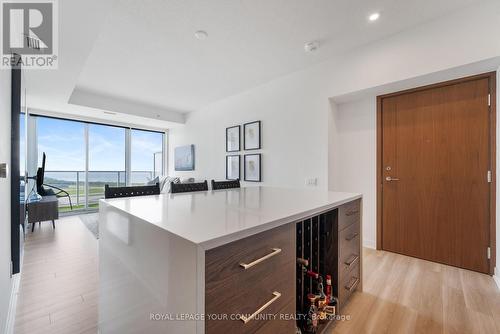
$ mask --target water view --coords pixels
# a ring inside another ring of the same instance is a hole
[[[86,194],[85,179],[85,171],[46,171],[44,183],[48,185],[52,185],[62,189],[69,193],[74,210],[85,209]],[[97,209],[99,199],[104,198],[104,189],[106,184],[113,187],[126,185],[126,171],[88,171],[88,209]],[[131,176],[130,185],[142,185],[153,178],[153,172],[149,171],[132,171]],[[71,211],[71,209],[68,197],[61,197],[59,203],[61,212]]]

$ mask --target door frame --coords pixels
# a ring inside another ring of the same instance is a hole
[[[496,117],[496,95],[496,72],[489,72],[481,74],[452,80],[401,91],[377,96],[377,123],[376,127],[377,137],[377,167],[376,171],[377,175],[377,184],[376,188],[377,194],[377,212],[376,216],[377,236],[377,250],[382,250],[383,245],[382,234],[383,200],[382,191],[383,185],[382,146],[383,142],[382,129],[382,113],[383,115],[382,105],[383,99],[390,97],[432,89],[485,78],[489,79],[489,86],[491,98],[490,109],[490,140],[489,144],[490,148],[490,163],[492,175],[492,181],[490,184],[490,201],[489,205],[490,209],[490,252],[489,273],[493,276],[496,263]]]

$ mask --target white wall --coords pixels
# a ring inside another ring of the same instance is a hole
[[[11,252],[10,247],[11,243],[10,226],[11,222],[10,209],[10,174],[8,179],[0,179],[0,331],[4,331],[6,323],[11,294],[12,284],[10,273]],[[11,76],[10,71],[4,70],[0,70],[0,163],[8,162],[10,168],[11,134]]]
[[[494,0],[488,4],[456,13],[449,16],[366,46],[302,71],[282,77],[243,93],[215,103],[190,115],[185,126],[170,130],[170,156],[169,169],[172,174],[202,178],[224,178],[225,168],[225,127],[255,120],[263,120],[263,184],[292,187],[304,187],[306,178],[318,177],[318,188],[362,192],[365,198],[363,217],[365,246],[375,245],[375,109],[374,100],[367,98],[352,105],[338,106],[329,99],[352,93],[385,87],[394,82],[410,83],[425,82],[417,78],[432,78],[434,73],[446,73],[452,69],[482,63],[492,64],[486,60],[500,56],[500,40],[492,40],[487,31],[500,31],[500,2]],[[196,172],[173,173],[173,148],[185,144],[196,144]],[[456,75],[467,71],[450,71]],[[488,69],[478,65],[477,69]]]
[[[376,97],[370,97],[363,100],[337,106],[333,112],[334,121],[333,130],[336,134],[333,152],[334,158],[334,164],[331,169],[331,188],[340,191],[363,193],[363,232],[364,246],[376,248],[376,129]]]
[[[225,128],[231,126],[257,120],[262,121],[262,162],[262,184],[289,187],[303,187],[307,178],[317,178],[321,187],[327,189],[328,124],[323,121],[322,112],[330,107],[319,81],[304,77],[308,84],[304,84],[301,80],[280,81],[274,82],[243,94],[226,99],[188,117],[185,128],[174,128],[169,131],[170,159],[169,169],[173,175],[187,177],[225,179]],[[173,148],[186,144],[195,144],[196,172],[174,172]]]

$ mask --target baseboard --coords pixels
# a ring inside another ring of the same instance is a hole
[[[494,273],[493,278],[496,283],[497,287],[500,289],[500,271],[498,267],[496,267],[494,271]]]
[[[364,239],[363,242],[363,247],[372,249],[376,249],[376,242],[374,240],[370,240]]]
[[[12,276],[12,284],[11,293],[8,312],[6,322],[5,334],[14,334],[14,326],[16,314],[17,300],[19,290],[21,274],[19,273]]]
[[[11,276],[11,293],[8,312],[6,322],[5,334],[14,334],[14,327],[16,315],[17,303],[22,271],[21,272]],[[24,242],[25,238],[24,231],[20,224],[20,249],[21,247],[20,256],[20,266],[21,270],[22,270],[24,261]]]

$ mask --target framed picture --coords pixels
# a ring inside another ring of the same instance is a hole
[[[244,155],[244,179],[245,181],[254,182],[261,182],[261,154],[246,154],[248,155]]]
[[[241,126],[237,125],[239,126],[235,126],[226,128],[226,152],[235,152],[240,151],[240,136]]]
[[[193,171],[195,167],[194,145],[188,145],[184,146],[176,147],[174,151],[175,169],[177,171]]]
[[[244,150],[254,150],[261,149],[261,121],[254,121],[256,122],[252,122],[244,124]]]
[[[241,165],[240,156],[238,155],[230,155],[226,156],[226,179],[229,180],[233,180],[240,179],[240,173]]]

